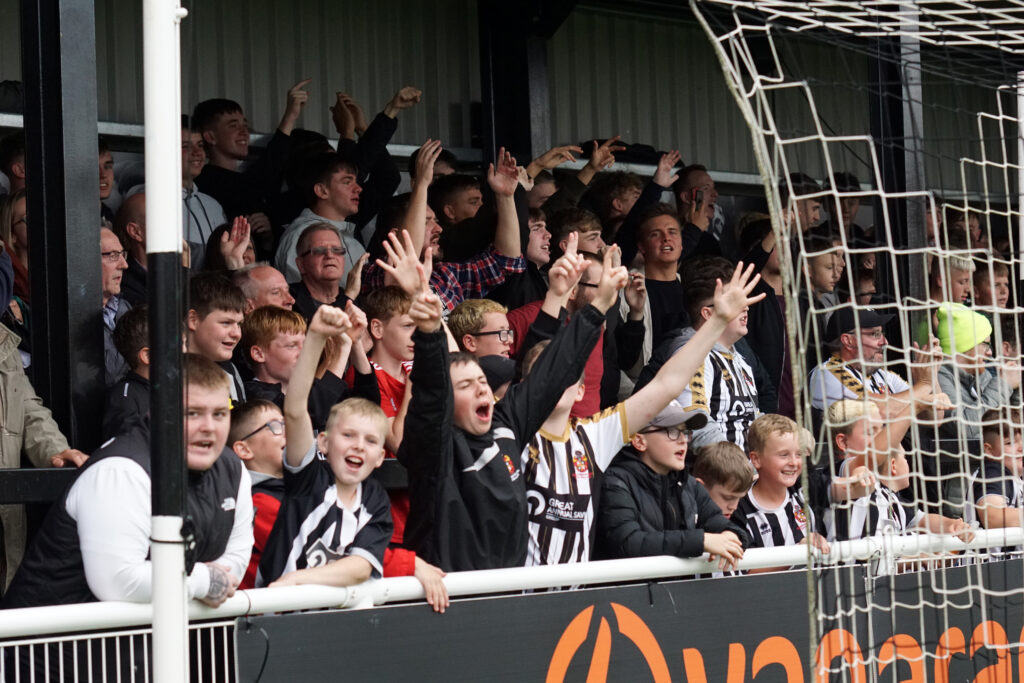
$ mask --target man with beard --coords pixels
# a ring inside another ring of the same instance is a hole
[[[894,316],[869,308],[856,309],[844,306],[835,312],[826,325],[825,338],[833,350],[832,356],[810,372],[810,387],[813,410],[824,411],[834,402],[843,399],[862,399],[866,395],[877,403],[883,419],[889,420],[904,416],[913,402],[918,409],[913,412],[926,409],[935,397],[934,368],[926,364],[914,364],[910,384],[896,373],[884,367],[887,341],[882,327]],[[935,353],[937,341],[933,338],[930,353]]]

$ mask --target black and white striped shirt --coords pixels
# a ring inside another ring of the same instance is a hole
[[[592,417],[571,420],[563,435],[554,435],[541,431],[533,437],[522,453],[522,465],[526,480],[529,536],[526,566],[561,564],[584,562],[590,559],[595,511],[595,495],[601,490],[601,476],[631,436],[626,420],[624,404],[620,403]]]
[[[893,490],[876,482],[875,488],[867,495],[852,501],[833,504],[831,514],[826,517],[827,540],[832,541],[852,540],[887,533],[901,533],[919,524],[926,514],[916,507],[903,502]]]
[[[815,523],[813,515],[807,507],[799,484],[788,489],[787,496],[781,506],[774,508],[768,507],[758,500],[753,487],[740,502],[732,518],[737,524],[744,523],[751,538],[751,547],[777,547],[798,544],[809,534],[815,530]]]
[[[725,439],[745,449],[746,434],[750,425],[758,415],[757,392],[752,369],[740,354],[716,344],[685,390],[680,395],[677,400],[686,408],[695,408],[707,413],[710,419],[724,431]],[[694,444],[704,445],[697,433]],[[711,424],[700,431],[709,430]]]
[[[389,498],[381,485],[371,478],[361,482],[355,499],[349,508],[338,499],[334,475],[327,462],[316,452],[315,441],[297,468],[285,463],[285,496],[259,565],[256,586],[263,586],[292,571],[320,566],[349,555],[362,557],[370,563],[373,577],[378,578],[382,575],[382,559],[393,532]]]

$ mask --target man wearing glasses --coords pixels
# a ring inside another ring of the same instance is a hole
[[[308,323],[317,309],[324,304],[344,309],[350,298],[341,289],[340,284],[344,271],[347,251],[336,229],[328,223],[316,223],[304,229],[297,245],[297,254],[295,261],[302,280],[289,286],[290,295],[294,298],[293,310],[303,315]]]
[[[906,419],[937,404],[942,405],[948,402],[948,397],[941,393],[935,376],[937,367],[938,341],[932,338],[932,345],[919,354],[911,371],[910,382],[886,367],[885,351],[888,344],[883,327],[894,316],[869,308],[842,307],[833,314],[826,325],[825,336],[832,355],[810,373],[809,381],[813,410],[817,421],[833,402],[843,399],[862,399],[866,396],[876,403],[884,420]]]
[[[100,229],[101,277],[103,304],[105,381],[108,388],[130,370],[127,364],[118,352],[113,341],[113,331],[118,321],[132,306],[121,297],[121,286],[124,271],[128,268],[127,253],[115,233],[106,225]]]

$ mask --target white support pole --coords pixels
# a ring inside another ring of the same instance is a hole
[[[1019,259],[1024,250],[1024,71],[1019,71],[1017,75],[1017,110],[1018,126],[1017,149],[1017,163],[1019,167],[1017,172],[1018,188],[1018,202],[1017,209],[1019,213],[1018,222],[1018,237],[1016,248],[1015,260]],[[1019,279],[1024,280],[1024,269],[1019,269]]]
[[[150,555],[153,573],[152,587],[153,671],[155,683],[188,683],[188,597],[186,586],[184,547],[181,535],[182,517],[154,516],[152,522]]]
[[[179,24],[186,13],[176,0],[143,0],[144,88],[146,197],[146,243],[151,273],[149,287],[155,290],[161,287],[160,277],[177,269],[182,245],[180,75]],[[154,513],[151,530],[153,634],[153,673],[155,683],[188,683],[188,602],[182,529],[183,481],[167,489],[157,471],[165,469],[162,460],[154,465]],[[156,368],[152,402],[156,408],[163,404],[162,396],[171,394],[170,384],[180,383],[180,377],[163,378],[162,344],[155,351],[161,365]],[[150,310],[150,329],[154,331],[154,322],[168,317],[172,304]],[[163,458],[162,449],[178,450],[180,442],[170,446],[157,445],[162,453],[153,453],[156,459]],[[164,426],[153,425],[154,442],[159,440]],[[176,349],[169,358],[180,365]],[[176,385],[173,402],[180,406]],[[183,479],[182,464],[174,470]],[[170,303],[178,293],[166,293]],[[161,267],[153,271],[154,258]],[[179,420],[171,429],[182,429]],[[184,459],[183,449],[177,456]]]

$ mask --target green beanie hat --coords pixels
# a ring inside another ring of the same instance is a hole
[[[939,308],[937,313],[938,325],[938,338],[944,353],[949,354],[966,352],[989,338],[993,330],[991,322],[984,316],[959,303],[944,303]]]

